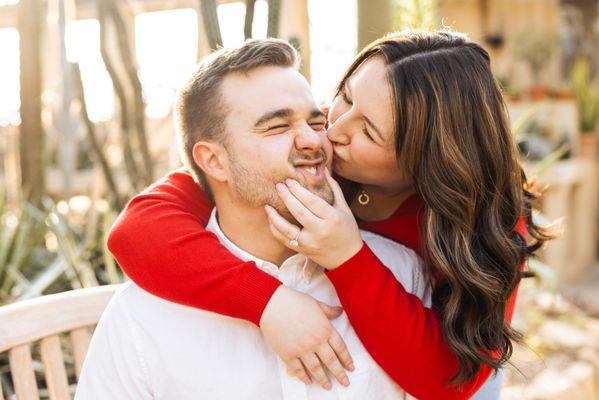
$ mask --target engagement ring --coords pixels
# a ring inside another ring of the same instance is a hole
[[[299,237],[301,233],[301,229],[299,229],[297,234],[295,238],[290,241],[289,245],[294,248],[298,247],[299,243],[298,242]]]

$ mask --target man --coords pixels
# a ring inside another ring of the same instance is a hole
[[[331,161],[331,147],[324,130],[325,118],[314,102],[307,82],[297,71],[297,54],[288,43],[277,40],[248,41],[238,48],[221,50],[203,61],[179,96],[176,114],[182,156],[197,181],[210,191],[216,207],[207,226],[232,253],[242,260],[254,261],[257,267],[275,276],[285,284],[328,304],[340,305],[334,289],[318,265],[280,244],[271,234],[263,206],[268,203],[288,218],[292,218],[276,193],[275,184],[287,178],[294,178],[309,190],[331,203],[334,196],[323,172]],[[151,295],[132,283],[127,283],[111,302],[97,327],[82,373],[76,399],[199,399],[388,399],[405,398],[406,394],[380,369],[361,344],[346,315],[342,314],[332,322],[353,356],[355,370],[348,373],[350,386],[335,383],[329,392],[316,384],[307,385],[287,374],[284,365],[263,339],[258,328],[251,323],[176,304]],[[362,232],[363,238],[408,290],[422,298],[430,307],[430,295],[422,275],[421,264],[414,252],[398,244],[368,232]]]

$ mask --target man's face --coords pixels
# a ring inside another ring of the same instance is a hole
[[[226,150],[228,158],[228,181],[236,196],[246,203],[255,206],[271,205],[285,217],[291,216],[277,194],[275,184],[289,178],[295,179],[306,188],[329,203],[333,203],[333,193],[324,175],[324,166],[330,166],[332,147],[326,136],[324,116],[316,105],[307,82],[300,73],[292,68],[272,67],[262,67],[245,74],[231,74],[224,79],[221,89],[228,114],[225,125],[227,138]]]

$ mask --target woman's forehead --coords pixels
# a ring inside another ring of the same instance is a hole
[[[353,73],[348,79],[346,83],[352,87],[355,85],[363,85],[365,84],[372,87],[376,87],[382,84],[388,83],[388,72],[387,63],[381,55],[377,55],[371,57],[363,62]]]

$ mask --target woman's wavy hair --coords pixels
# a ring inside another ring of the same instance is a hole
[[[484,363],[496,370],[509,359],[513,351],[512,343],[522,337],[505,322],[507,302],[523,275],[519,268],[525,257],[531,255],[554,236],[552,230],[535,225],[531,215],[531,204],[539,196],[527,181],[524,171],[519,163],[517,150],[500,89],[491,71],[489,53],[462,34],[442,30],[438,31],[409,31],[391,34],[375,41],[362,50],[345,74],[338,87],[338,95],[350,76],[367,60],[375,56],[383,57],[388,67],[388,76],[394,96],[395,148],[399,164],[412,179],[416,190],[425,201],[424,218],[420,233],[426,268],[443,277],[434,284],[433,307],[438,314],[447,343],[458,358],[458,370],[448,383],[458,386],[472,379]],[[521,216],[526,220],[528,239],[523,238],[514,231]]]

